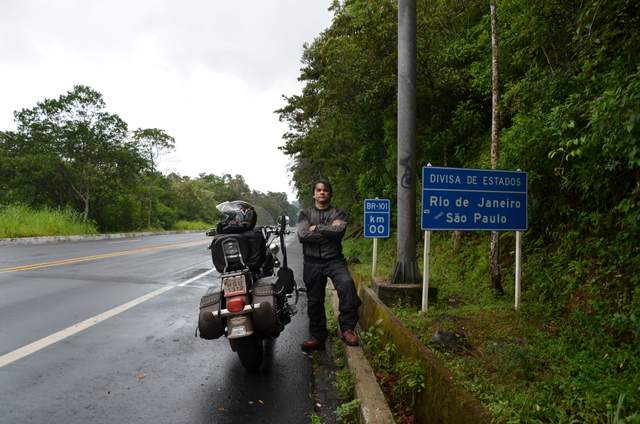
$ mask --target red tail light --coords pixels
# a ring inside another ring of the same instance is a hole
[[[228,311],[233,312],[239,312],[243,310],[245,305],[245,296],[234,296],[236,297],[231,297],[227,299],[226,304]]]

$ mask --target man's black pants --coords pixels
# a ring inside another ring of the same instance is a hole
[[[339,324],[341,330],[354,329],[358,320],[358,308],[361,303],[356,291],[355,286],[347,267],[346,261],[341,257],[327,260],[316,260],[305,258],[304,263],[303,279],[307,290],[307,305],[309,321],[309,327],[311,336],[321,341],[325,341],[328,335],[324,305],[327,277],[331,279],[339,297]]]

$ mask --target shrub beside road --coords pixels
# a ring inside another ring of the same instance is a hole
[[[640,357],[640,320],[632,311],[607,313],[606,301],[593,286],[599,277],[593,274],[585,287],[580,280],[578,270],[567,267],[589,266],[562,254],[550,258],[535,250],[524,258],[522,306],[518,312],[513,310],[513,255],[506,235],[501,260],[506,296],[496,298],[489,286],[488,267],[488,236],[465,234],[457,246],[449,233],[439,233],[432,238],[431,283],[438,288],[438,303],[430,307],[427,315],[408,305],[390,305],[394,314],[447,366],[457,383],[481,401],[498,422],[640,422]],[[371,241],[359,239],[345,242],[345,253],[353,262],[351,267],[356,278],[367,286],[371,277]],[[378,276],[390,275],[393,264],[395,242],[391,239],[380,242]],[[391,347],[380,346],[370,350],[370,363],[399,363],[398,359],[381,362],[381,356],[391,352]],[[388,379],[381,378],[381,386],[388,385]]]
[[[49,236],[71,236],[94,235],[98,233],[97,227],[93,221],[83,222],[80,214],[69,208],[61,209],[42,208],[37,210],[21,205],[10,205],[0,209],[0,238],[44,237]],[[169,229],[173,231],[189,231],[204,230],[212,226],[204,222],[179,220]],[[163,232],[163,228],[145,228],[140,231],[151,232]]]
[[[61,209],[57,209],[43,208],[38,210],[34,210],[26,206],[20,205],[11,205],[0,209],[0,238],[34,237],[39,236],[80,235],[89,235],[97,233],[96,225],[92,222],[82,222],[82,219],[78,213],[69,208]]]

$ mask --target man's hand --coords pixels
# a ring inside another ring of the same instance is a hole
[[[339,227],[345,225],[346,225],[346,221],[338,219],[333,220],[330,225],[334,227]],[[311,232],[315,231],[315,230],[317,226],[314,224],[309,226],[309,231]]]

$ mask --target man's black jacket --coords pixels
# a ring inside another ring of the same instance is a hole
[[[319,209],[312,207],[301,210],[299,215],[297,229],[298,238],[303,245],[303,253],[306,260],[323,260],[336,258],[342,256],[342,250],[341,241],[346,229],[347,221],[346,215],[342,210],[332,207],[325,209]],[[331,225],[336,219],[344,222],[338,225]],[[317,225],[313,231],[309,231],[310,225]]]

